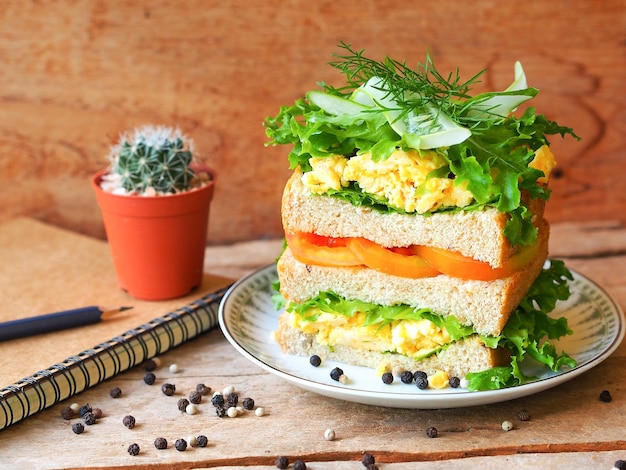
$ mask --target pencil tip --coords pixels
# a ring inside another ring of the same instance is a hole
[[[123,306],[119,308],[119,312],[121,312],[134,308],[131,306]]]

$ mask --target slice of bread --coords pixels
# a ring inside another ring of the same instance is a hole
[[[324,236],[337,237],[364,237],[384,247],[405,247],[411,245],[432,246],[460,253],[499,268],[515,251],[504,235],[503,229],[508,219],[507,215],[499,212],[493,208],[464,212],[435,213],[428,216],[393,213],[383,213],[367,207],[358,207],[334,197],[314,195],[302,182],[302,173],[295,170],[284,189],[282,201],[282,220],[285,233],[309,232]],[[542,219],[545,201],[533,200],[530,208],[537,220]]]
[[[496,350],[485,347],[478,336],[474,335],[452,344],[437,354],[418,360],[399,354],[388,353],[363,349],[341,345],[331,347],[317,343],[314,334],[306,334],[297,329],[290,327],[287,314],[283,313],[279,318],[279,327],[274,333],[275,339],[280,346],[284,353],[305,356],[318,355],[325,360],[335,360],[340,362],[382,370],[392,370],[396,367],[413,372],[419,370],[426,372],[429,376],[440,370],[447,372],[450,377],[454,376],[462,378],[469,372],[477,372],[505,364],[509,357],[503,350]]]
[[[443,316],[454,315],[465,325],[472,325],[479,334],[498,335],[510,316],[539,274],[547,258],[549,229],[548,223],[544,221],[540,230],[538,255],[529,265],[506,278],[490,281],[463,280],[445,275],[418,279],[411,279],[388,275],[365,267],[327,267],[303,264],[295,259],[288,247],[277,262],[281,293],[287,301],[300,303],[310,299],[322,292],[331,292],[350,300],[357,299],[380,305],[404,304],[418,308],[427,308]]]

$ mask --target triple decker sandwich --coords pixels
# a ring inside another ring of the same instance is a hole
[[[544,217],[550,174],[556,164],[547,136],[554,135],[578,137],[571,129],[559,125],[529,107],[521,114],[514,111],[539,91],[528,86],[521,63],[514,66],[514,83],[504,91],[470,94],[483,71],[464,83],[458,73],[441,76],[430,57],[414,69],[389,57],[377,62],[343,42],[331,65],[346,75],[346,85],[339,88],[324,84],[264,122],[270,145],[290,144],[289,163],[294,172],[284,188],[281,210],[286,246],[277,263],[280,299],[284,308],[274,337],[285,353],[320,357],[375,369],[380,373],[393,370],[423,371],[444,385],[449,377],[466,378],[471,390],[502,388],[527,381],[519,365],[529,357],[555,371],[576,362],[549,342],[571,333],[566,319],[549,317],[557,302],[569,296],[568,280],[573,277],[561,261],[548,261],[549,224]]]

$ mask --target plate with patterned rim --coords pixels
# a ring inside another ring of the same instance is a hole
[[[226,338],[242,355],[265,370],[306,390],[337,399],[378,406],[401,408],[426,409],[468,407],[511,400],[543,391],[570,380],[598,365],[615,351],[624,338],[624,313],[616,302],[598,285],[584,276],[570,269],[575,279],[570,283],[571,296],[567,301],[559,303],[552,315],[556,317],[566,316],[573,334],[552,343],[557,349],[567,351],[577,362],[577,366],[554,372],[540,366],[523,363],[522,368],[526,374],[537,378],[524,384],[499,390],[471,391],[463,389],[421,390],[402,383],[398,380],[388,385],[382,382],[373,369],[326,361],[319,367],[311,367],[307,357],[285,355],[272,338],[281,312],[275,309],[272,299],[273,291],[272,285],[277,279],[276,267],[272,264],[253,272],[236,282],[226,293],[219,307],[219,324]],[[336,366],[341,366],[349,378],[348,383],[342,384],[331,379],[329,371]]]

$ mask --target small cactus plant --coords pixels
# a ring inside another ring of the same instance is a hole
[[[146,125],[121,136],[118,144],[112,148],[110,157],[112,161],[111,170],[112,176],[126,193],[143,194],[156,193],[161,194],[176,193],[190,189],[195,175],[193,169],[189,167],[193,160],[192,150],[193,142],[182,135],[179,130],[163,126],[156,126]]]

